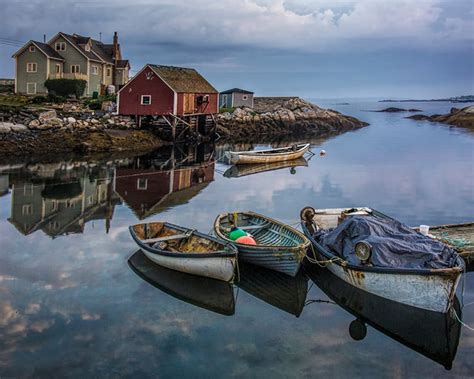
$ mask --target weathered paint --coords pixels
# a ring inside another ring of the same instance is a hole
[[[178,93],[177,96],[177,115],[190,114],[201,114],[199,113],[208,114],[218,113],[217,104],[218,94],[212,93],[198,93],[194,94],[194,102],[193,106],[189,108],[185,107],[186,101],[186,95],[190,94]],[[197,98],[200,96],[207,96],[209,97],[209,101],[205,103],[201,104],[197,104]]]
[[[164,115],[173,113],[174,99],[175,94],[168,85],[161,80],[151,68],[147,66],[132,79],[119,93],[119,106],[118,113],[124,115],[139,115],[143,116],[150,115]],[[150,105],[141,105],[141,95],[148,95],[152,96]]]

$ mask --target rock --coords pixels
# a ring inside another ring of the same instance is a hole
[[[30,121],[28,125],[29,128],[36,128],[40,125],[40,121],[36,119],[35,119],[31,121]]]
[[[452,108],[449,114],[441,115],[433,115],[429,116],[420,114],[407,117],[407,118],[417,120],[424,120],[443,123],[456,126],[465,128],[474,129],[474,106],[470,106],[462,109]]]
[[[0,122],[0,133],[7,133],[11,132],[11,126],[14,125],[10,123]]]
[[[50,110],[48,111],[47,111],[40,113],[38,119],[40,123],[45,123],[52,119],[53,119],[57,118],[57,114],[55,110]]]
[[[99,124],[100,122],[96,119],[94,118],[89,121],[93,124]]]
[[[15,132],[24,132],[28,131],[28,127],[24,125],[20,124],[15,124],[11,126],[11,130]]]
[[[72,124],[76,123],[76,119],[73,117],[68,117],[66,121],[67,122],[70,124]]]
[[[111,119],[108,119],[107,121],[108,123],[113,125],[114,123],[115,125],[115,121]]]

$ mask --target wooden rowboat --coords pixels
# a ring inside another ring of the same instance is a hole
[[[301,157],[309,150],[310,144],[299,144],[288,147],[252,151],[232,152],[234,151],[225,152],[230,164],[247,164],[270,163],[286,161],[297,159]]]
[[[374,328],[390,338],[442,365],[447,369],[451,369],[453,361],[456,355],[461,333],[461,325],[453,312],[444,313],[434,312],[410,306],[374,295],[349,284],[329,271],[316,265],[304,265],[305,271],[313,282],[331,299],[346,311],[352,314],[355,318],[349,325],[349,334],[356,342],[365,339],[368,325]],[[462,320],[462,315],[458,299],[454,297],[453,307],[458,317]]]
[[[140,277],[155,287],[169,295],[180,300],[198,307],[221,314],[229,316],[235,314],[235,298],[233,288],[231,284],[223,281],[200,276],[192,275],[166,268],[151,262],[146,256],[142,250],[138,250],[128,260],[129,267]]]
[[[323,247],[314,236],[316,230],[336,227],[343,212],[351,212],[359,215],[368,214],[392,220],[390,217],[369,208],[350,208],[324,209],[316,211],[308,206],[301,211],[302,226],[304,234],[309,238],[313,246],[314,258],[329,269],[334,274],[352,285],[370,293],[395,301],[419,308],[445,313],[449,310],[453,302],[457,286],[464,269],[464,263],[458,255],[452,267],[448,268],[416,268],[382,267],[371,265],[351,263]]]
[[[227,242],[233,243],[238,249],[241,260],[295,277],[310,245],[309,240],[300,232],[278,221],[262,215],[252,212],[239,212],[237,213],[224,213],[219,215],[216,219],[214,225],[214,230],[217,237]],[[250,233],[258,245],[249,245],[238,243],[229,239],[228,235],[234,225]]]
[[[294,160],[271,163],[266,164],[266,163],[261,164],[249,165],[234,165],[225,171],[223,175],[227,178],[235,178],[271,171],[280,170],[286,168],[290,168],[290,171],[292,174],[296,172],[295,168],[302,166],[308,167],[308,163],[306,159],[302,157]]]
[[[228,282],[233,280],[237,257],[237,249],[230,244],[223,243],[217,239],[190,229],[168,223],[158,222],[152,222],[134,225],[129,227],[132,237],[150,260],[167,268],[187,273],[216,279]]]

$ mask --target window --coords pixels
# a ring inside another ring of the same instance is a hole
[[[61,73],[61,64],[56,64],[55,67],[55,71],[57,74]]]
[[[32,184],[27,184],[25,183],[23,188],[23,192],[24,196],[32,196],[33,194],[34,189],[34,185]]]
[[[60,228],[60,223],[57,221],[50,221],[49,223],[49,227],[50,231],[51,229],[56,230]]]
[[[87,199],[88,199],[88,205],[92,205],[94,202],[94,198],[91,194]]]
[[[243,95],[242,98],[242,100],[247,100],[248,99],[248,95]]]
[[[29,48],[29,52],[35,52],[36,50],[34,45],[30,45]]]
[[[66,203],[66,207],[69,208],[74,208],[75,206],[74,202],[70,200],[67,200]]]
[[[36,83],[34,82],[30,82],[32,83],[27,83],[27,94],[36,94]]]
[[[53,211],[53,212],[58,210],[58,201],[56,200],[52,200],[51,207],[51,211]]]
[[[137,181],[137,189],[140,190],[147,190],[147,179],[145,178],[138,178]]]
[[[94,65],[92,65],[91,71],[93,75],[98,75],[98,66]]]
[[[56,42],[55,45],[55,50],[58,51],[65,51],[66,49],[66,43],[64,42]]]
[[[141,105],[150,105],[151,103],[151,96],[149,95],[142,95],[141,98]]]
[[[37,63],[27,63],[27,72],[32,73],[38,72],[37,71]]]
[[[227,105],[227,95],[225,94],[223,95],[222,96],[222,102],[221,106],[224,107],[228,106]]]
[[[33,206],[31,204],[27,204],[22,206],[22,214],[25,215],[29,215],[33,214]]]
[[[90,51],[90,46],[89,45],[85,45],[85,51],[89,51],[88,52]]]
[[[71,65],[71,73],[79,73],[80,71],[80,65]]]
[[[111,69],[112,68],[108,67],[106,73],[107,71],[107,76],[111,76]]]

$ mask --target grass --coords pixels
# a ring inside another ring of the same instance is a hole
[[[0,95],[0,105],[17,107],[24,106],[30,103],[28,98],[24,96],[12,95]]]
[[[224,107],[219,109],[219,113],[224,113],[228,112],[231,113],[237,108],[233,107],[228,108]]]

